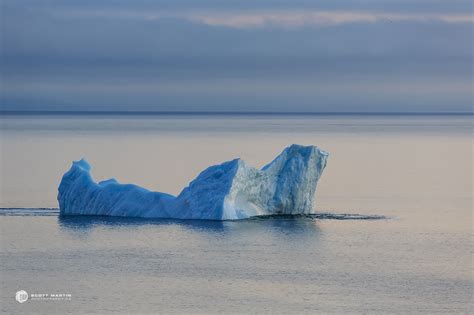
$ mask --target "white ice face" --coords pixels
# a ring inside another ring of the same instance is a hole
[[[328,153],[314,146],[294,145],[288,147],[270,163],[260,170],[245,164],[243,160],[237,159],[209,167],[198,175],[177,197],[163,193],[150,191],[135,185],[118,183],[113,179],[96,183],[92,180],[89,164],[84,160],[74,162],[70,170],[64,174],[59,187],[58,200],[62,215],[102,215],[159,218],[224,220],[242,219],[260,215],[301,214],[313,213],[316,185],[326,165]]]

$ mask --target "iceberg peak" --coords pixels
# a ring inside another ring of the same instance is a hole
[[[293,144],[285,149],[271,162],[260,169],[248,165],[239,158],[209,167],[203,171],[176,197],[165,193],[153,192],[132,184],[120,184],[115,179],[111,179],[95,183],[90,174],[91,167],[85,159],[74,162],[69,171],[64,174],[58,189],[58,199],[61,215],[101,215],[158,218],[225,220],[243,219],[255,216],[282,214],[306,214],[313,213],[316,185],[326,165],[328,153],[315,146],[305,146]]]
[[[83,158],[81,160],[77,161],[73,161],[73,166],[78,167],[86,171],[90,171],[91,167],[89,163]]]

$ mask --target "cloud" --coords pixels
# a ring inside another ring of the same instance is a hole
[[[309,26],[328,26],[352,23],[398,22],[408,21],[415,22],[434,22],[457,23],[474,23],[474,15],[418,14],[394,13],[381,13],[341,11],[327,11],[297,12],[272,12],[250,13],[232,13],[220,12],[215,14],[195,13],[187,16],[192,21],[198,21],[208,25],[241,28],[268,27],[284,27],[293,28]]]
[[[241,80],[181,81],[170,82],[166,81],[120,82],[104,82],[93,80],[79,84],[63,82],[22,82],[16,85],[6,84],[5,104],[12,103],[6,108],[15,109],[13,103],[20,104],[23,109],[37,109],[39,105],[44,109],[53,110],[61,109],[72,110],[82,109],[87,110],[172,110],[265,111],[271,110],[288,111],[419,111],[427,110],[468,111],[470,106],[462,100],[473,96],[468,82],[464,81],[451,82],[427,81],[418,82],[392,79],[381,81],[357,81],[336,79],[328,80],[321,78],[315,81],[298,80],[279,80],[245,79]],[[452,102],[451,106],[445,105]]]
[[[411,14],[410,13],[349,11],[293,10],[277,11],[268,10],[264,11],[235,11],[217,10],[168,11],[164,10],[158,11],[149,10],[145,11],[129,10],[97,10],[79,11],[56,11],[56,15],[65,17],[90,18],[141,19],[150,21],[168,18],[180,19],[212,26],[222,26],[243,29],[254,28],[271,27],[295,28],[311,26],[335,26],[344,24],[385,22],[389,23],[400,22],[431,22],[454,23],[474,23],[474,15],[464,14],[421,13]]]

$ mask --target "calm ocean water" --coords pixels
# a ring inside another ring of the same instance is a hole
[[[472,313],[472,209],[473,151],[472,116],[342,116],[260,116],[178,115],[154,116],[60,116],[1,116],[1,181],[0,209],[1,247],[1,310],[7,313],[189,313],[256,312],[307,313]],[[155,190],[176,194],[205,167],[240,156],[255,166],[263,166],[291,143],[318,145],[332,154],[317,189],[316,209],[324,215],[310,217],[257,219],[232,222],[181,221],[78,217],[58,218],[56,192],[60,179],[72,161],[85,157],[91,163],[96,181],[112,177],[123,183],[130,182]],[[22,289],[31,294],[71,294],[70,300],[30,300],[21,304],[15,301],[15,292]]]

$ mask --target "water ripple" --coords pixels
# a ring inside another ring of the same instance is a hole
[[[255,217],[248,220],[256,220],[289,219],[308,218],[316,220],[381,220],[388,219],[388,217],[381,215],[373,215],[342,213],[333,213],[324,212],[320,213],[301,215],[279,215],[265,216]],[[0,208],[0,216],[59,216],[59,208]]]

